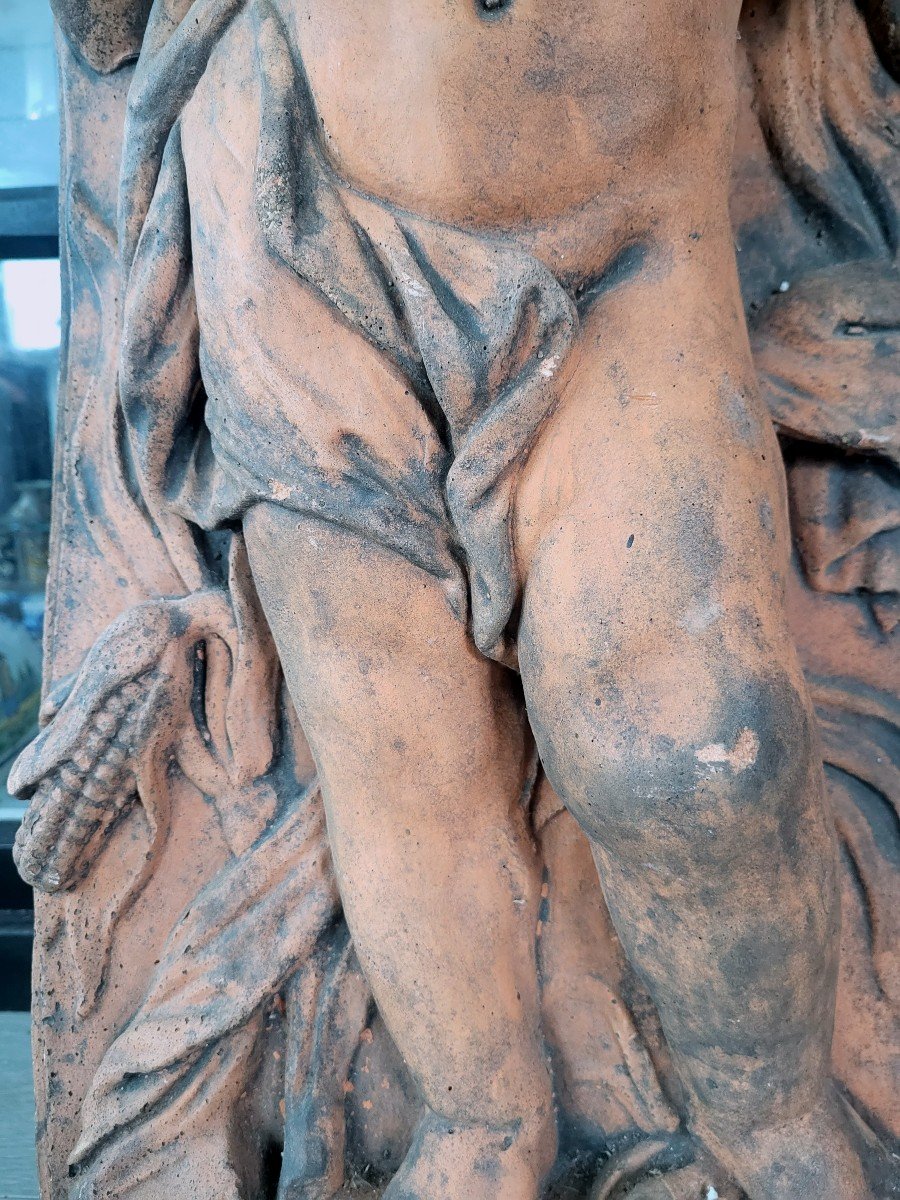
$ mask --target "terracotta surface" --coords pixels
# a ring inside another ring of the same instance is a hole
[[[63,254],[68,311],[58,439],[44,730],[18,762],[12,784],[32,799],[16,852],[21,871],[39,890],[34,1012],[41,1176],[44,1199],[297,1200],[382,1192],[388,1200],[692,1200],[854,1200],[898,1194],[898,617],[900,613],[898,405],[900,133],[897,5],[849,0],[646,0],[344,0],[58,0],[64,107]]]

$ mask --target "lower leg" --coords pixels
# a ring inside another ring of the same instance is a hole
[[[246,533],[255,579],[281,655],[291,693],[315,756],[328,812],[330,840],[348,923],[381,1012],[432,1111],[390,1192],[392,1197],[524,1200],[538,1195],[539,1182],[555,1155],[555,1132],[549,1076],[540,1035],[534,948],[539,881],[521,802],[528,760],[524,719],[501,670],[476,654],[434,580],[388,553],[336,528],[261,507],[247,518]]]
[[[596,651],[587,644],[572,648],[578,618],[539,617],[527,605],[519,649],[535,731],[547,773],[589,835],[611,915],[626,952],[653,995],[673,1054],[693,1101],[695,1126],[755,1200],[781,1200],[805,1193],[829,1200],[858,1200],[868,1194],[828,1085],[838,945],[838,906],[834,839],[822,803],[820,771],[811,717],[796,669],[774,646],[765,660],[750,646],[731,659],[721,639],[710,643],[710,657],[684,652],[672,631],[650,654],[625,641],[601,666],[584,668],[577,681],[566,676],[564,663],[597,663]],[[551,630],[566,629],[567,649],[554,645]]]

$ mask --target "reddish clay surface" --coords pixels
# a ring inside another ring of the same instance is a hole
[[[69,314],[60,406],[44,728],[12,778],[31,803],[16,850],[21,871],[39,890],[34,1012],[44,1199],[324,1200],[364,1186],[395,1200],[691,1200],[857,1200],[896,1193],[897,1147],[898,619],[900,604],[897,437],[900,203],[897,7],[888,0],[646,0],[77,0],[57,0],[64,99],[63,257]]]

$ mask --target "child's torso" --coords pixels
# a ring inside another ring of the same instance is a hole
[[[727,177],[734,101],[733,63],[738,7],[736,0],[508,0],[491,11],[475,0],[275,0],[304,66],[316,106],[324,148],[336,168],[350,183],[413,211],[457,224],[521,226],[594,204],[665,210],[673,191],[707,190]]]

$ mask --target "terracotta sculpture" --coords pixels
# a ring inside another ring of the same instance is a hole
[[[18,763],[13,783],[32,800],[17,846],[20,869],[41,891],[35,1003],[42,1185],[45,1197],[329,1197],[366,1183],[392,1200],[536,1200],[540,1195],[863,1199],[896,1187],[896,979],[897,621],[898,23],[888,0],[649,1],[489,0],[56,0],[64,92],[64,260],[69,316],[59,440],[44,730]]]

